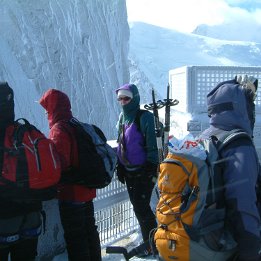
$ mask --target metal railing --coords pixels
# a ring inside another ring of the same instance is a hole
[[[128,194],[125,186],[119,182],[115,177],[113,179],[110,185],[103,189],[97,190],[97,197],[94,202],[96,223],[97,224],[100,237],[101,245],[103,247],[116,241],[121,239],[131,233],[138,228],[138,222],[134,214],[132,206],[128,198]]]

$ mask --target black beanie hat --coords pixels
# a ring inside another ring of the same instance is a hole
[[[6,124],[14,121],[15,116],[14,113],[14,94],[12,88],[9,86],[7,82],[0,82],[0,124]]]

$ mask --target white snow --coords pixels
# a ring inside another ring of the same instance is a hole
[[[120,246],[126,246],[124,245],[131,243],[129,242],[133,242],[133,245],[138,244],[139,241],[140,243],[141,237],[139,233],[134,233],[132,234],[124,240],[121,241],[117,244],[116,242],[115,245]],[[126,260],[122,254],[106,254],[106,252],[104,248],[102,251],[102,260],[105,261],[124,261]],[[52,261],[66,261],[68,257],[66,251],[63,253],[55,257]],[[155,257],[151,256],[145,258],[141,258],[135,257],[131,258],[131,260],[136,261],[140,261],[145,260],[149,261],[152,260],[156,260]],[[131,247],[127,247],[129,248],[125,248],[129,251],[131,250]]]
[[[168,82],[169,70],[184,66],[198,65],[233,66],[261,66],[261,43],[251,42],[221,40],[203,36],[199,36],[195,34],[181,33],[177,31],[163,28],[139,22],[135,22],[130,24],[130,51],[129,56],[131,60],[131,68],[130,66],[131,77],[138,86],[144,86],[154,87],[159,93],[159,98],[165,98],[166,94],[166,89]],[[227,33],[223,32],[224,36]]]

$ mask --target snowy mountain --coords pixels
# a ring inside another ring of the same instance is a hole
[[[168,74],[169,70],[179,67],[189,65],[212,65],[235,66],[257,66],[261,65],[261,43],[237,41],[220,40],[194,34],[181,33],[177,31],[138,22],[130,24],[130,49],[129,56],[132,61],[131,65],[135,64],[135,68],[131,66],[131,78],[140,86],[144,85],[153,87],[158,90],[161,96],[165,97],[165,92],[168,81]],[[142,78],[137,77],[136,74],[143,74]],[[228,34],[231,32],[227,29]]]
[[[235,21],[232,23],[225,23],[218,25],[213,26],[203,25],[199,25],[193,32],[193,33],[198,35],[205,36],[222,40],[237,41],[243,41],[261,43],[261,36],[259,33],[261,30],[261,26],[256,23],[252,21],[247,23],[243,23],[239,20],[240,21]]]

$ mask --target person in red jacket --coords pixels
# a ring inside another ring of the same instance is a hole
[[[68,255],[70,261],[101,261],[101,251],[99,235],[95,223],[93,199],[96,197],[96,190],[88,188],[82,185],[72,184],[63,184],[62,179],[58,187],[58,196],[61,221],[64,230],[64,234]],[[44,93],[39,102],[46,111],[50,129],[49,138],[52,139],[55,144],[59,154],[62,166],[62,177],[64,173],[68,174],[73,167],[77,167],[78,162],[77,147],[74,130],[68,123],[73,117],[71,110],[70,100],[66,94],[56,89],[50,89]]]

